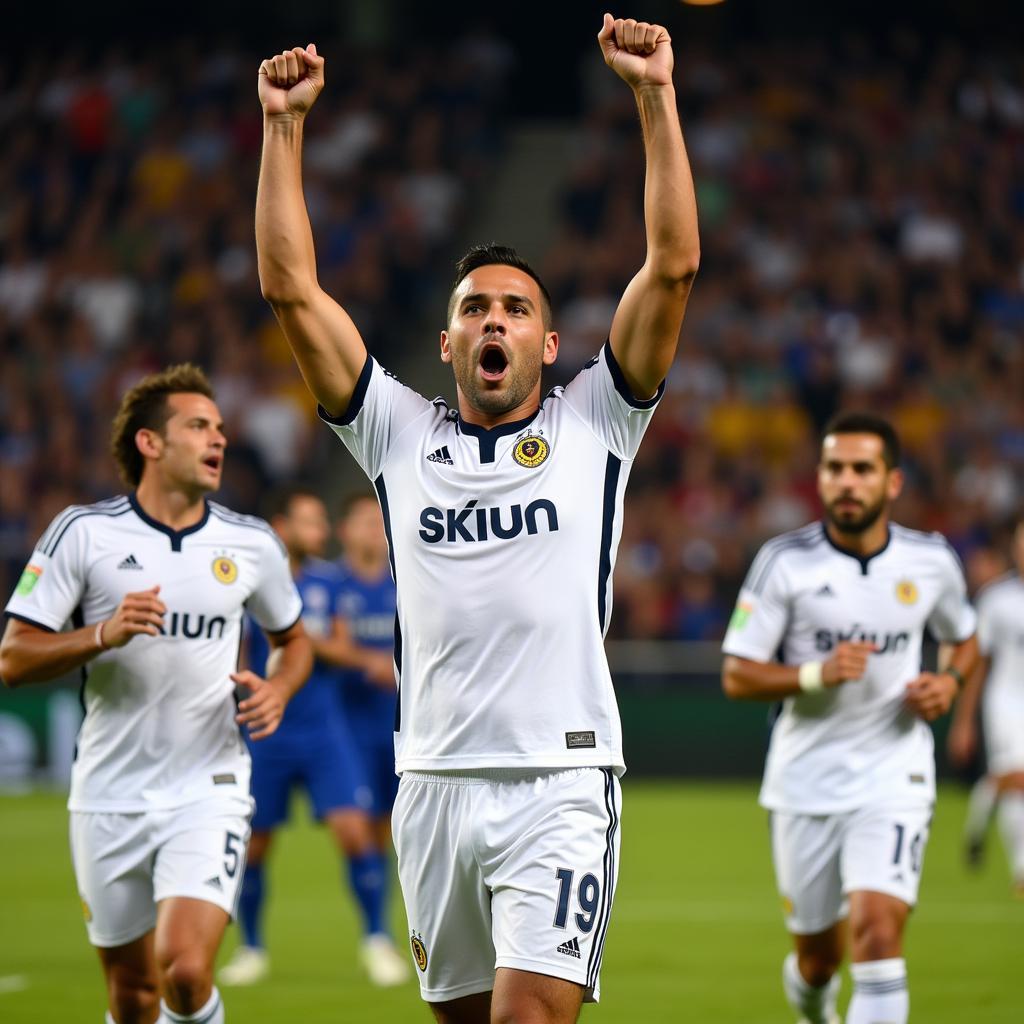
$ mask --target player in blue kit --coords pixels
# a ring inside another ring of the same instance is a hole
[[[337,532],[344,553],[338,563],[340,581],[336,608],[348,643],[346,665],[341,674],[339,697],[345,718],[359,753],[364,777],[372,796],[371,812],[379,850],[390,849],[390,814],[399,787],[395,767],[393,734],[397,695],[394,670],[394,626],[396,606],[396,588],[390,572],[384,522],[375,496],[368,492],[352,494],[343,504]]]
[[[335,611],[340,593],[341,575],[333,564],[320,560],[330,530],[323,502],[314,494],[297,488],[284,494],[271,523],[287,549],[294,580],[303,600],[303,620],[317,656],[314,669],[299,698],[291,704],[272,743],[253,748],[252,793],[256,804],[238,912],[244,941],[219,976],[224,985],[245,985],[261,981],[269,972],[269,957],[263,941],[261,922],[266,893],[265,864],[275,829],[287,820],[289,802],[294,786],[305,788],[317,819],[329,828],[337,846],[346,858],[348,881],[363,918],[364,936],[361,957],[372,982],[379,985],[400,984],[408,975],[408,967],[385,932],[383,896],[387,865],[374,837],[368,812],[372,801],[354,741],[340,710],[336,694],[337,672],[332,646],[343,640]],[[248,631],[249,666],[264,666],[269,652],[260,630]]]

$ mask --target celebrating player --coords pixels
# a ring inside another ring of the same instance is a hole
[[[97,947],[108,988],[108,1024],[150,1024],[157,1020],[221,1024],[225,1012],[212,979],[213,964],[243,873],[250,814],[249,757],[238,726],[245,725],[257,741],[275,733],[288,700],[309,673],[313,655],[298,616],[302,607],[282,548],[266,522],[228,510],[205,497],[220,484],[226,441],[210,384],[199,369],[183,364],[145,378],[125,395],[113,426],[113,453],[131,494],[87,506],[72,506],[57,516],[38,544],[7,608],[9,619],[0,648],[0,674],[9,686],[47,680],[81,667],[86,716],[79,736],[69,799],[72,856],[90,941]],[[245,607],[268,632],[280,660],[270,678],[235,671]],[[252,691],[235,709],[235,683]]]
[[[724,641],[723,686],[730,698],[784,702],[773,729],[760,800],[771,813],[774,869],[796,951],[783,963],[783,988],[793,1009],[808,1024],[837,1023],[838,967],[845,955],[848,923],[854,989],[846,1024],[906,1023],[909,1006],[902,938],[907,917],[915,902],[935,795],[933,737],[927,723],[945,713],[976,660],[975,621],[958,558],[941,535],[920,533],[890,523],[890,507],[902,488],[898,439],[888,422],[870,414],[842,413],[826,427],[818,471],[818,488],[826,519],[766,542],[751,566]],[[924,627],[953,648],[946,669],[940,673],[920,672]]]
[[[541,370],[558,356],[547,292],[531,268],[510,249],[480,245],[460,261],[440,345],[441,359],[453,367],[458,398],[455,409],[407,389],[368,355],[355,324],[317,284],[313,242],[302,194],[300,160],[304,119],[324,83],[324,61],[312,46],[286,51],[262,63],[259,75],[265,137],[255,223],[261,283],[325,418],[373,482],[384,516],[399,600],[394,644],[399,690],[395,726],[397,769],[402,777],[393,817],[399,869],[423,996],[440,1022],[575,1022],[583,1000],[599,998],[599,972],[618,867],[621,731],[602,641],[611,610],[611,579],[629,468],[664,387],[698,259],[695,201],[675,104],[671,42],[664,27],[606,16],[598,38],[606,62],[634,90],[646,149],[647,260],[623,294],[605,345],[568,385],[541,399]],[[557,56],[557,43],[540,33],[541,45]]]
[[[396,985],[408,979],[408,962],[398,954],[386,931],[383,903],[388,862],[377,845],[369,811],[372,800],[357,747],[338,706],[336,672],[321,647],[338,642],[343,626],[335,610],[341,596],[341,575],[333,564],[320,560],[330,532],[323,500],[308,490],[295,486],[282,494],[271,522],[288,553],[291,571],[303,602],[303,621],[317,657],[309,680],[291,703],[275,736],[252,747],[252,792],[256,805],[239,903],[239,921],[244,939],[218,977],[225,985],[249,985],[264,979],[270,968],[262,932],[262,914],[266,895],[265,866],[274,831],[287,820],[292,789],[299,784],[307,791],[316,819],[325,823],[346,863],[348,882],[362,915],[364,930],[361,958],[373,984]],[[261,631],[249,632],[249,666],[262,669],[269,655]]]
[[[1000,823],[1017,894],[1024,897],[1024,578],[1024,519],[1017,526],[1014,536],[1013,554],[1016,570],[987,585],[978,595],[978,639],[982,657],[957,706],[948,744],[952,758],[961,763],[969,761],[977,745],[977,711],[982,707],[988,776],[978,784],[993,790],[989,804],[998,801]],[[989,814],[975,812],[976,825],[968,831],[968,848],[978,852]]]

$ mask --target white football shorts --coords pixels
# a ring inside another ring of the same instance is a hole
[[[252,798],[235,795],[206,800],[167,810],[136,813],[105,813],[74,811],[70,813],[70,836],[72,859],[90,942],[96,947],[118,947],[139,938],[155,926],[157,902],[172,897],[189,897],[217,904],[233,917],[244,869],[252,806]]]
[[[857,891],[872,891],[892,895],[911,907],[916,903],[922,865],[932,814],[930,803],[907,808],[873,807],[832,815],[812,815],[772,812],[770,817],[773,857],[778,889],[784,904],[787,927],[791,933],[809,935],[824,931],[848,915],[848,894]]]
[[[983,721],[988,773],[998,776],[1024,770],[1024,694],[1002,692],[987,694],[983,704]]]
[[[618,872],[621,790],[611,769],[586,768],[565,770],[505,769],[467,773],[404,772],[392,816],[399,871],[423,1000],[442,1002],[493,989],[496,968],[512,968],[564,979],[583,986],[585,1001],[598,1002],[600,967]]]

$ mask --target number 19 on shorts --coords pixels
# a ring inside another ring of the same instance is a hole
[[[559,868],[555,873],[558,885],[556,912],[553,923],[558,929],[565,929],[570,911],[570,901],[574,894],[579,911],[575,915],[575,924],[582,933],[589,933],[594,926],[599,900],[599,882],[593,873],[584,874],[575,889],[573,885],[575,872],[569,869]]]

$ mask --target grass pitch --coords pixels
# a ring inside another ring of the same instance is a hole
[[[765,814],[756,807],[754,785],[654,783],[624,778],[622,872],[604,959],[602,1005],[585,1008],[581,1019],[596,1024],[669,1024],[713,1021],[719,1024],[794,1024],[781,994],[780,967],[788,946],[772,878]],[[280,835],[271,865],[267,937],[273,960],[271,979],[251,989],[223,989],[229,1021],[319,1024],[405,1024],[431,1020],[413,985],[389,991],[374,990],[364,979],[356,962],[357,926],[328,837],[299,810],[295,824]],[[979,875],[967,875],[960,866],[958,841],[965,800],[960,789],[947,788],[940,796],[925,864],[920,907],[911,920],[907,946],[913,1020],[937,1024],[1019,1024],[1024,1000],[1018,965],[1024,946],[1024,902],[1011,899],[1005,860],[993,835],[988,864]],[[97,958],[87,945],[70,865],[63,798],[47,794],[0,797],[0,1022],[102,1022],[104,994]],[[396,900],[395,930],[404,945],[405,923]],[[232,928],[222,956],[238,941]],[[840,1005],[845,1006],[850,990],[847,976]]]

